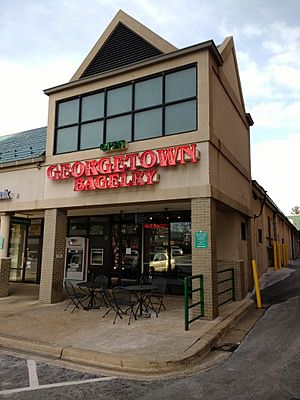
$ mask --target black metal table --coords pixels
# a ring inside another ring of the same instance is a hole
[[[139,316],[142,317],[143,315],[143,304],[147,310],[149,306],[145,301],[145,294],[157,289],[158,288],[154,285],[130,285],[128,286],[122,286],[122,289],[128,291],[133,292],[136,298],[139,305],[136,311],[136,315],[139,311]],[[156,314],[157,316],[157,312],[150,305],[150,307]]]
[[[87,310],[95,308],[101,308],[99,307],[101,306],[97,307],[96,302],[96,289],[102,289],[102,286],[92,281],[85,281],[77,283],[77,286],[82,289],[87,289],[89,297],[89,301],[86,308]]]

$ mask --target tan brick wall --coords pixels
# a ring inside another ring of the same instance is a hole
[[[210,198],[197,198],[191,200],[192,239],[192,275],[202,274],[204,279],[204,318],[211,320],[218,316],[217,273],[216,237],[216,204],[214,199]],[[208,248],[195,248],[195,233],[200,231],[207,232],[208,234]],[[193,302],[197,301],[197,295],[193,295]]]
[[[43,243],[42,264],[41,277],[39,297],[40,301],[48,304],[58,302],[63,299],[63,288],[64,266],[67,229],[67,219],[65,210],[57,209],[45,210],[44,237]]]
[[[0,258],[0,297],[5,297],[9,295],[9,279],[10,275],[11,259],[9,258]]]

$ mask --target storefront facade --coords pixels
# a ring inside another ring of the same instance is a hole
[[[211,41],[179,50],[120,10],[72,78],[70,82],[44,91],[49,97],[49,111],[45,152],[42,159],[1,165],[0,185],[6,188],[8,181],[15,196],[1,201],[2,211],[0,233],[7,242],[7,221],[18,216],[31,222],[28,226],[10,224],[13,233],[18,239],[18,249],[13,251],[3,246],[2,257],[16,253],[23,260],[13,261],[21,270],[10,278],[14,280],[31,280],[40,283],[40,300],[49,303],[62,300],[64,276],[78,274],[83,278],[90,278],[103,273],[109,276],[111,285],[130,283],[153,271],[166,277],[172,290],[182,289],[182,280],[187,275],[204,274],[205,316],[209,320],[218,316],[218,269],[223,261],[235,263],[240,269],[239,293],[241,299],[251,287],[250,264],[251,259],[250,220],[252,216],[249,128],[253,121],[245,111],[232,37],[227,39],[218,47]],[[78,258],[77,244],[83,250]],[[75,268],[81,261],[80,271]]]

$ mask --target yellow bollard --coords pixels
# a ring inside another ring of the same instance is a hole
[[[258,278],[257,271],[256,260],[252,260],[252,264],[253,274],[255,288],[257,304],[257,308],[262,308],[261,298],[260,291],[259,283]]]
[[[274,268],[276,272],[278,270],[277,255],[277,245],[276,241],[273,241],[273,252],[274,264]]]
[[[289,245],[285,244],[285,255],[286,263],[286,267],[288,267],[288,246]]]
[[[280,243],[277,243],[277,261],[278,269],[281,269],[281,248]]]

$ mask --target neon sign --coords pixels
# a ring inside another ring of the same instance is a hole
[[[149,185],[159,182],[159,176],[156,166],[165,167],[169,167],[189,163],[196,163],[199,159],[199,155],[195,144],[183,145],[154,150],[149,150],[139,153],[132,153],[110,157],[104,157],[97,159],[52,165],[47,168],[47,175],[48,179],[57,181],[67,179],[74,178],[74,191],[84,191],[124,187],[129,187]]]

